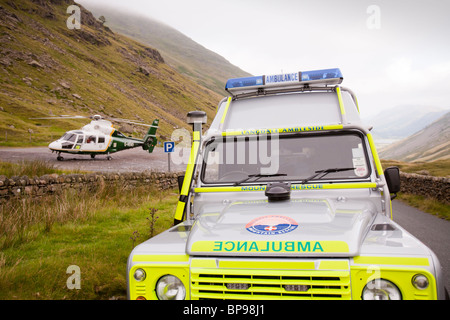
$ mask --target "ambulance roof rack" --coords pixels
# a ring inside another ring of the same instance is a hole
[[[225,104],[224,110],[218,127],[219,130],[224,130],[225,122],[227,118],[232,101],[248,98],[289,93],[310,92],[322,91],[333,92],[337,96],[339,115],[340,119],[338,121],[340,125],[344,125],[348,124],[342,91],[346,91],[352,98],[357,111],[359,115],[358,103],[355,94],[350,90],[339,85],[343,82],[343,77],[339,68],[326,69],[293,73],[246,77],[242,78],[230,79],[227,81],[225,89],[232,95],[220,102]],[[355,121],[355,114],[351,113],[352,121]]]
[[[310,85],[336,85],[342,83],[343,77],[339,68],[334,68],[332,69],[327,69],[299,72],[279,74],[247,77],[241,78],[229,79],[226,84],[225,88],[232,96],[236,96],[240,94],[246,94],[250,93],[257,94],[261,94],[265,92],[269,89],[275,89],[280,90],[282,89],[307,90]]]

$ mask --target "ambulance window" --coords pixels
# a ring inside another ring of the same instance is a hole
[[[103,136],[99,136],[98,141],[98,143],[104,143],[105,141],[105,137]]]
[[[96,143],[96,136],[90,135],[92,136],[88,136],[86,143]]]

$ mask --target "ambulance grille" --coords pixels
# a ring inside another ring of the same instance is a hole
[[[291,271],[287,276],[285,270],[258,270],[259,272],[255,275],[255,270],[217,269],[206,269],[202,268],[199,270],[191,269],[191,299],[215,299],[238,300],[250,299],[261,300],[279,299],[284,300],[294,299],[315,300],[351,300],[350,275],[348,271],[327,271],[307,270]]]

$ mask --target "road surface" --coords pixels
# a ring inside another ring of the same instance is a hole
[[[106,160],[106,155],[98,155],[95,159],[91,159],[89,155],[61,154],[65,159],[62,161],[56,161],[57,154],[52,152],[46,147],[34,147],[30,148],[0,148],[0,161],[18,162],[24,160],[41,160],[49,162],[56,168],[66,170],[76,170],[98,172],[141,172],[146,170],[151,171],[168,171],[168,154],[164,153],[163,148],[156,147],[152,153],[148,153],[140,148],[128,149],[111,154],[112,160]],[[177,148],[171,156],[171,171],[185,171],[190,150],[184,148],[183,152]]]

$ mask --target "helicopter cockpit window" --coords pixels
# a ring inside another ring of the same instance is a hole
[[[84,140],[84,135],[78,135],[77,142],[78,144],[82,144]]]
[[[86,143],[96,143],[96,136],[88,136]]]
[[[68,133],[64,134],[61,138],[61,140],[75,142],[76,136],[76,134],[71,133]]]
[[[118,137],[127,138],[125,135],[118,131],[116,131],[116,134]]]
[[[75,142],[76,138],[76,135],[75,134],[71,134],[70,137],[67,138],[67,141],[74,142]]]

